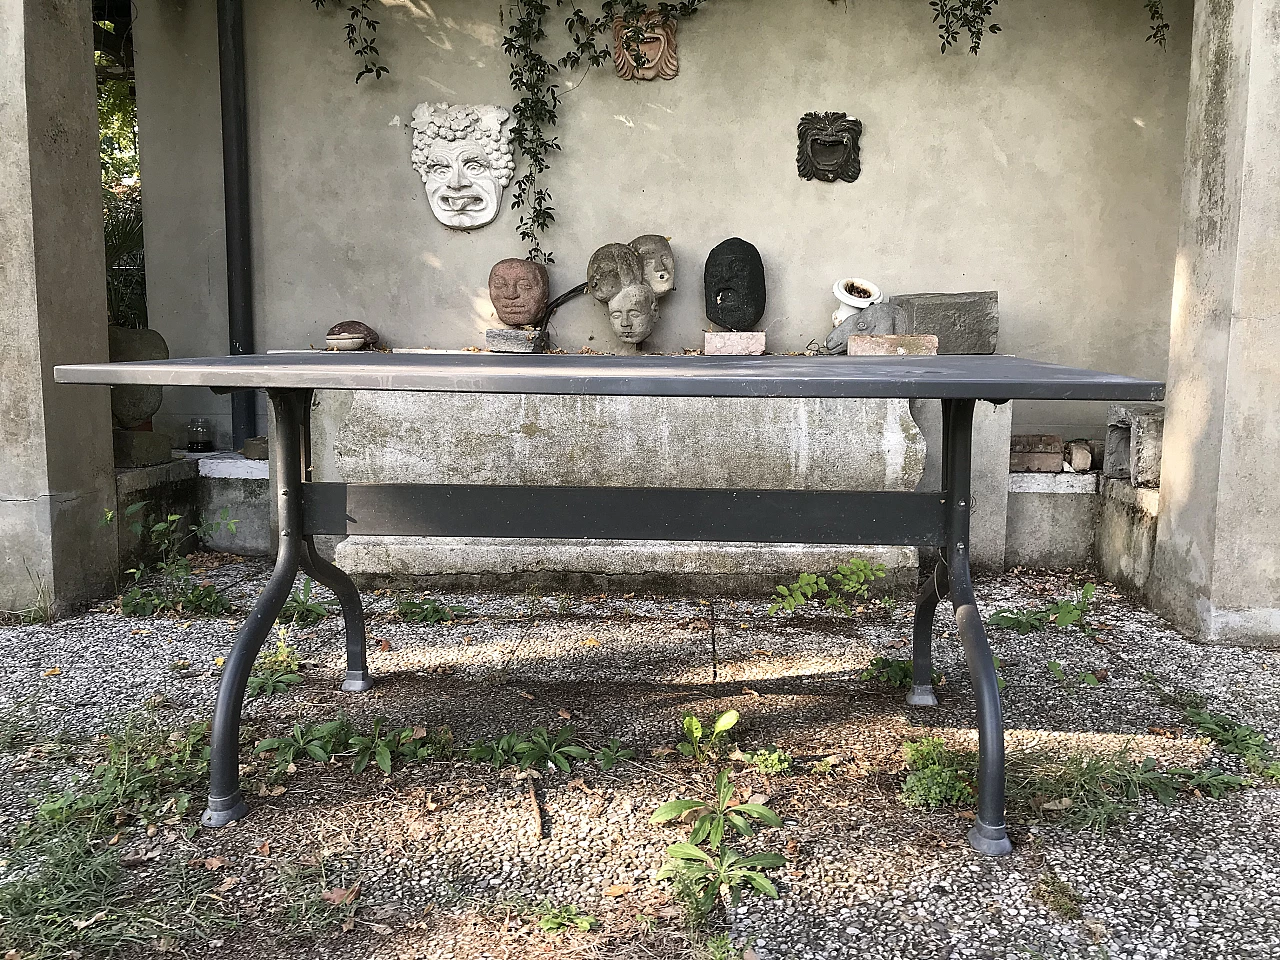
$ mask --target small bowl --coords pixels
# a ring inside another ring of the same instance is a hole
[[[838,280],[833,287],[833,292],[839,302],[860,309],[864,309],[872,304],[883,301],[883,294],[879,287],[867,280],[857,277]],[[860,297],[847,287],[858,286],[871,295],[867,297]]]
[[[351,351],[363,349],[366,342],[365,337],[358,334],[340,334],[326,337],[326,343],[329,348],[341,351]]]

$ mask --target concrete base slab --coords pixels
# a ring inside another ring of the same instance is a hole
[[[1094,541],[1101,504],[1097,474],[1031,474],[1008,474],[1008,506],[1005,559],[1008,566],[1057,569],[1075,569],[1089,565],[1094,559]]]
[[[764,331],[730,332],[709,331],[704,333],[704,355],[711,356],[715,355],[744,356],[763,355],[766,350],[766,335]]]
[[[1095,543],[1095,551],[1103,576],[1122,589],[1139,595],[1143,590],[1150,572],[1156,536],[1159,502],[1159,489],[1137,488],[1122,480],[1104,480],[1102,490],[1102,499]]]
[[[792,582],[799,573],[829,570],[855,556],[886,567],[886,579],[877,582],[877,592],[916,588],[918,560],[915,548],[698,542],[584,540],[537,541],[489,538],[356,537],[338,544],[334,561],[364,587],[519,590],[529,587],[564,590],[640,591],[671,595],[718,593],[767,596],[780,584]]]

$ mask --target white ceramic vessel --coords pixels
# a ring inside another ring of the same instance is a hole
[[[849,317],[874,303],[878,303],[884,301],[884,295],[878,286],[865,279],[853,277],[837,280],[833,286],[833,293],[840,305],[832,316],[833,328],[838,326]],[[871,297],[861,297],[852,292],[854,285],[871,293]]]

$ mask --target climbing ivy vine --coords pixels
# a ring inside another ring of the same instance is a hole
[[[545,233],[556,220],[550,192],[538,182],[550,168],[552,155],[561,149],[558,138],[550,133],[557,123],[560,100],[558,79],[560,72],[605,65],[612,57],[609,41],[600,41],[619,18],[625,26],[621,41],[638,67],[647,65],[642,49],[646,20],[652,10],[664,21],[686,18],[698,12],[709,0],[651,3],[647,0],[601,0],[598,16],[590,14],[574,0],[554,0],[554,8],[563,18],[571,49],[552,62],[540,49],[549,42],[546,24],[554,9],[548,0],[506,0],[500,9],[505,33],[502,47],[510,62],[510,84],[518,99],[513,108],[512,142],[525,162],[525,173],[515,181],[511,208],[520,212],[517,233],[528,249],[528,259],[553,264],[553,255],[541,245]],[[943,53],[960,44],[963,32],[970,54],[979,54],[983,37],[1001,32],[1001,26],[991,20],[999,0],[929,0]],[[379,22],[369,15],[372,0],[351,0],[344,26],[346,43],[360,62],[355,81],[371,75],[377,79],[390,71],[382,62],[375,40]],[[1141,0],[1152,24],[1147,40],[1164,47],[1169,29],[1162,0]],[[319,10],[332,0],[308,0]]]

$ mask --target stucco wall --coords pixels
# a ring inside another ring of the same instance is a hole
[[[738,234],[760,246],[768,273],[770,349],[797,350],[829,330],[832,279],[852,273],[874,279],[889,293],[995,289],[1001,294],[1000,351],[1145,376],[1165,374],[1188,81],[1190,2],[1165,4],[1173,27],[1168,50],[1146,43],[1145,14],[1138,0],[1023,0],[998,10],[1004,33],[988,40],[980,57],[939,53],[925,1],[717,0],[679,28],[680,75],[675,81],[626,84],[604,69],[564,79],[559,135],[564,147],[546,181],[555,197],[553,289],[557,293],[584,279],[586,258],[598,245],[653,231],[673,236],[681,287],[663,302],[664,322],[650,344],[663,352],[701,345],[701,263],[716,241]],[[338,319],[357,318],[374,325],[391,345],[457,347],[479,344],[491,319],[485,284],[491,263],[521,253],[512,210],[472,235],[449,232],[431,217],[403,124],[420,100],[512,104],[496,2],[398,0],[379,9],[379,45],[393,73],[376,82],[351,83],[355,62],[342,42],[340,11],[317,12],[297,0],[254,0],[246,9],[259,349],[306,346]],[[151,316],[177,356],[226,352],[225,301],[214,4],[208,0],[137,0],[136,34]],[[864,121],[862,177],[853,185],[802,182],[795,171],[795,124],[813,109],[846,111]],[[1105,407],[1022,403],[1014,410],[1015,430],[1101,435]],[[608,348],[613,338],[600,306],[586,298],[559,312],[552,331],[559,346]],[[171,422],[226,402],[175,391],[164,408]],[[556,56],[568,48],[558,14],[547,17]]]

